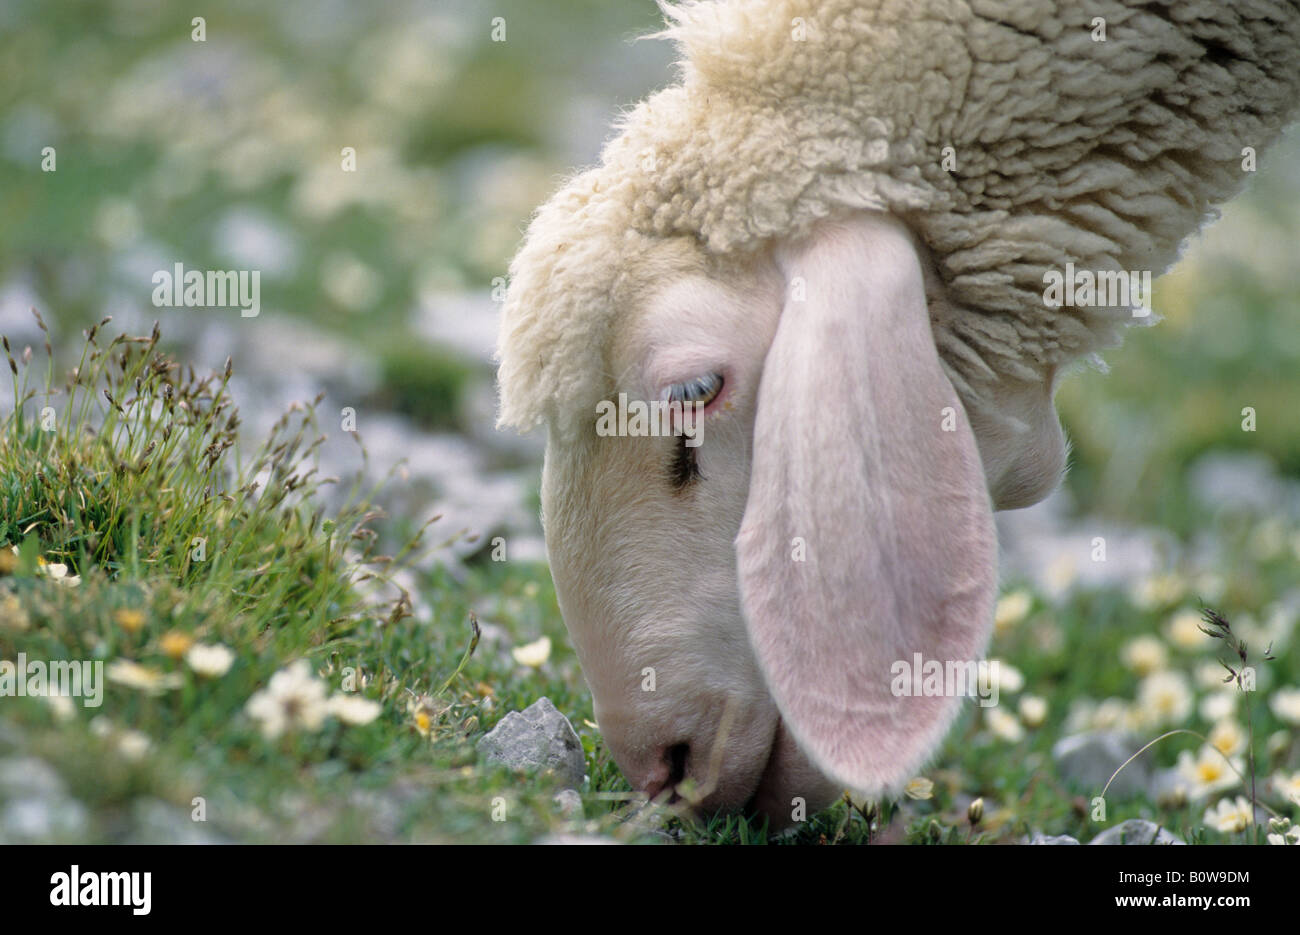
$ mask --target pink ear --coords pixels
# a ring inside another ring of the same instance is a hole
[[[751,641],[782,717],[803,750],[829,778],[863,794],[874,794],[912,776],[939,742],[957,712],[961,698],[896,696],[894,663],[912,666],[917,652],[927,661],[966,663],[981,659],[990,631],[996,584],[996,543],[992,512],[978,450],[961,403],[940,365],[931,331],[918,255],[904,227],[883,215],[823,227],[806,242],[777,251],[790,291],[766,361],[758,395],[749,496],[737,544],[741,596]]]

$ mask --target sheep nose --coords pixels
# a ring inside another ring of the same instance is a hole
[[[667,802],[675,802],[679,798],[675,788],[685,779],[689,752],[689,743],[679,743],[664,748],[660,757],[646,775],[642,784],[642,790],[650,800],[657,800],[666,790],[670,793]]]

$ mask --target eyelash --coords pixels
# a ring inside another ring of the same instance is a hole
[[[695,481],[702,478],[697,459],[697,447],[687,446],[687,438],[683,435],[678,437],[670,472],[670,480],[674,489],[679,491],[685,488]]]

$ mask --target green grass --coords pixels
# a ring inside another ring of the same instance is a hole
[[[139,799],[160,800],[188,815],[202,799],[207,832],[232,841],[528,841],[550,832],[595,833],[633,841],[764,844],[766,826],[732,814],[698,823],[666,815],[659,826],[637,811],[603,743],[544,568],[483,560],[460,579],[424,561],[421,537],[439,539],[435,522],[389,555],[379,554],[394,528],[354,483],[345,505],[328,515],[311,456],[319,436],[309,405],[288,413],[255,451],[242,452],[234,441],[239,418],[227,391],[230,369],[201,378],[159,350],[159,335],[113,337],[96,329],[65,380],[52,360],[11,361],[15,395],[25,401],[0,426],[0,540],[18,548],[0,562],[0,658],[58,660],[130,661],[148,670],[108,684],[102,708],[56,705],[41,699],[4,699],[3,722],[19,732],[21,752],[52,763],[90,815],[77,840],[129,840],[130,816]],[[1059,605],[1038,594],[1000,626],[991,654],[1019,669],[1025,685],[1004,699],[1003,711],[1029,693],[1047,700],[1047,717],[1014,740],[999,734],[973,707],[962,717],[927,776],[934,783],[930,798],[835,805],[773,843],[986,843],[1017,840],[1034,830],[1088,837],[1126,817],[1147,816],[1191,840],[1241,840],[1203,827],[1206,803],[1109,799],[1105,825],[1089,819],[1095,789],[1070,788],[1057,774],[1050,755],[1075,699],[1116,697],[1133,713],[1141,678],[1118,663],[1124,646],[1140,634],[1160,634],[1173,612],[1193,606],[1197,587],[1215,586],[1217,607],[1250,633],[1294,580],[1300,531],[1270,520],[1224,515],[1201,528],[1225,543],[1226,566],[1172,568],[1152,598],[1111,591],[1078,591]],[[575,724],[588,759],[583,821],[567,821],[552,804],[553,787],[547,777],[515,776],[477,760],[473,743],[506,712],[523,708],[546,694]],[[268,738],[247,703],[279,670],[302,658],[331,695],[352,688],[381,707],[369,724],[345,724],[336,717]],[[1288,620],[1277,630],[1279,659],[1265,664],[1253,703],[1261,799],[1285,814],[1288,807],[1263,781],[1277,770],[1297,768],[1297,745],[1265,701],[1276,688],[1300,683]],[[190,643],[226,645],[235,655],[228,672],[204,677],[186,663]],[[538,669],[519,666],[508,649],[549,636],[556,649]],[[1179,734],[1144,754],[1166,767],[1201,742]],[[1207,650],[1169,650],[1169,669],[1189,672],[1214,656]],[[383,589],[398,567],[416,570],[417,594]],[[984,798],[984,819],[973,829],[965,816],[972,798]],[[1153,721],[1138,732],[1153,739],[1167,726]],[[1209,730],[1193,713],[1180,726]],[[488,626],[476,642],[474,617]]]

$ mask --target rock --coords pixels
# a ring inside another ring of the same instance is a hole
[[[85,835],[87,819],[86,809],[77,801],[62,795],[55,797],[26,796],[9,800],[0,814],[0,843],[49,843],[53,840],[76,839]]]
[[[614,839],[595,835],[550,834],[537,839],[534,843],[538,845],[612,845],[620,843]]]
[[[548,698],[543,697],[521,712],[509,712],[495,728],[479,741],[477,749],[489,762],[502,764],[512,769],[532,771],[537,770],[552,771],[567,788],[576,789],[582,784],[585,772],[585,760],[581,744],[569,721],[559,712]]]
[[[51,766],[41,759],[33,757],[13,757],[0,760],[0,798],[16,798],[26,795],[47,799],[58,799],[66,796],[66,787],[61,777]]]
[[[559,813],[568,820],[582,820],[584,816],[583,804],[581,797],[577,791],[571,788],[567,788],[562,790],[553,797],[553,801]]]
[[[1079,845],[1080,841],[1069,835],[1046,835],[1041,832],[1034,832],[1032,837],[1026,844],[1033,845]]]
[[[1052,748],[1052,756],[1064,781],[1075,790],[1093,796],[1099,795],[1114,772],[1141,747],[1126,734],[1119,731],[1096,731],[1064,737]],[[1119,798],[1128,798],[1143,792],[1150,783],[1150,768],[1146,760],[1140,757],[1122,771],[1110,786],[1107,795]]]
[[[1167,829],[1145,819],[1131,819],[1100,833],[1089,842],[1090,845],[1185,845],[1184,841],[1178,838]]]

